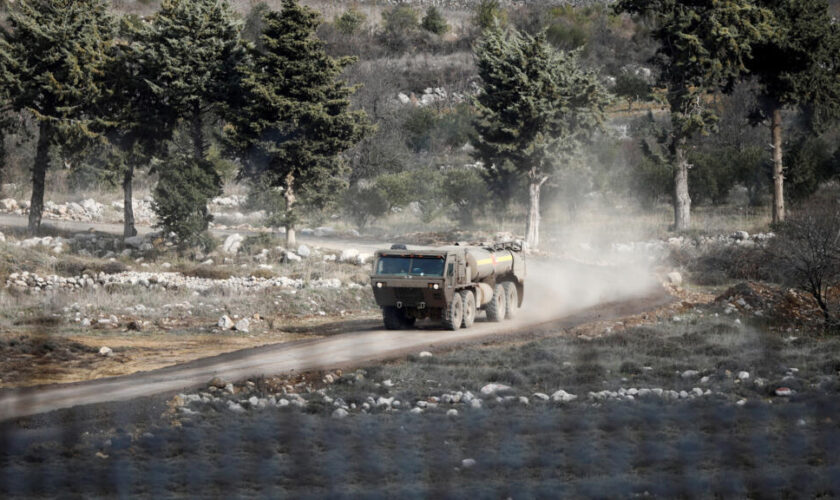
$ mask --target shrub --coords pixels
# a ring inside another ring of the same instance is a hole
[[[177,157],[165,168],[158,169],[159,177],[158,183],[153,192],[153,208],[158,218],[158,227],[175,234],[181,248],[200,246],[207,249],[213,240],[205,235],[212,217],[207,207],[209,200],[221,193],[221,180],[211,163],[186,157]]]
[[[367,20],[365,14],[354,8],[350,8],[335,19],[334,24],[338,31],[346,35],[354,35],[360,32]]]
[[[403,51],[410,47],[413,37],[417,30],[418,26],[418,14],[414,9],[407,5],[401,5],[393,8],[382,13],[383,23],[383,29],[381,35],[384,44],[392,51]]]
[[[476,7],[473,20],[473,24],[480,30],[484,30],[492,26],[497,22],[503,25],[507,22],[507,15],[501,6],[499,0],[481,0]]]
[[[427,10],[421,24],[422,28],[437,35],[442,35],[448,32],[450,28],[438,9],[431,5]]]
[[[838,322],[830,302],[829,290],[840,288],[840,192],[836,189],[821,192],[777,227],[777,234],[770,246],[770,257],[774,264],[774,269],[783,283],[795,286],[811,294],[817,302],[824,316],[826,327],[838,328]]]

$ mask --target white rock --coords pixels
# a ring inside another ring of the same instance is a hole
[[[247,318],[243,318],[236,321],[236,322],[234,326],[235,330],[245,333],[249,332],[250,323],[248,319]]]
[[[222,247],[223,252],[230,255],[234,255],[238,252],[241,245],[244,240],[244,237],[237,233],[235,233],[228,236],[225,240]]]
[[[389,388],[394,386],[395,385],[392,381],[391,379],[388,379],[384,381],[383,380],[382,385]]]
[[[421,358],[433,357],[433,355],[431,352],[427,351],[421,351],[418,356]]]
[[[414,414],[421,414],[425,411],[423,409],[419,407],[416,407],[409,411],[409,413]]]
[[[245,411],[243,407],[240,404],[233,401],[228,401],[227,405],[229,410],[230,410],[237,413],[242,413]]]
[[[5,236],[1,231],[0,234],[0,242],[5,242]]]
[[[471,458],[465,458],[467,459],[463,459],[461,463],[462,467],[466,468],[470,468],[476,465],[476,460]]]
[[[780,387],[775,390],[776,397],[777,396],[783,397],[787,397],[792,396],[793,392],[790,388],[786,387]]]
[[[511,390],[511,387],[503,384],[495,383],[490,383],[483,386],[480,390],[481,394],[486,395],[493,395],[499,392]]]
[[[357,263],[357,259],[359,254],[359,250],[350,248],[352,249],[346,249],[342,251],[340,256],[338,260],[345,263],[350,263],[354,264]]]
[[[102,356],[113,356],[113,352],[111,348],[106,346],[104,346],[99,349],[99,354]]]
[[[750,378],[750,373],[746,371],[740,371],[737,376],[739,380],[746,380]]]
[[[332,418],[341,419],[345,418],[349,415],[348,411],[342,408],[338,408],[332,412]]]
[[[470,404],[471,408],[478,409],[480,409],[482,406],[482,401],[479,399],[475,399],[471,400],[469,404]]]
[[[674,271],[672,272],[667,274],[667,278],[669,283],[671,284],[678,285],[682,284],[683,279],[682,278],[681,274],[678,272]]]
[[[81,322],[81,326],[84,327],[89,327],[91,326],[91,322],[90,319],[86,318],[84,318]]]
[[[255,396],[251,396],[248,401],[251,406],[257,406],[259,399]]]
[[[695,370],[685,370],[681,375],[682,378],[693,378],[698,376],[699,375],[699,371]]]
[[[311,255],[311,249],[306,245],[299,245],[298,250],[297,248],[297,253],[300,257],[307,258]]]
[[[458,416],[458,410],[454,409],[449,409],[446,414],[448,416]]]
[[[520,403],[525,405],[529,405],[529,400],[528,398],[524,396],[521,396],[518,398]]]
[[[300,262],[303,258],[293,252],[289,252],[291,251],[285,253],[285,257],[287,261],[292,262]]]
[[[533,394],[534,397],[541,400],[546,401],[550,399],[550,396],[544,393],[538,392]]]
[[[551,399],[554,401],[564,402],[568,402],[577,399],[576,395],[568,393],[561,389],[551,395]]]
[[[229,330],[233,328],[234,327],[234,323],[232,319],[228,316],[227,315],[223,315],[219,320],[217,324],[218,327],[224,330]]]

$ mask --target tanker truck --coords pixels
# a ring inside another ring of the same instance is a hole
[[[485,311],[487,319],[493,323],[514,317],[523,300],[524,294],[525,262],[520,243],[511,242],[477,246],[464,246],[456,245],[424,250],[408,249],[403,245],[394,245],[391,249],[377,251],[374,256],[371,283],[376,302],[381,307],[385,328],[392,330],[412,327],[418,319],[429,318],[440,321],[444,328],[451,330],[471,327],[479,311]]]

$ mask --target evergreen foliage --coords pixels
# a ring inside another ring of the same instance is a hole
[[[784,183],[785,171],[783,160],[784,135],[781,109],[786,108],[808,108],[813,114],[815,128],[821,128],[825,122],[840,115],[840,33],[840,27],[832,20],[826,0],[758,0],[757,4],[773,12],[773,28],[772,35],[755,46],[753,59],[749,62],[750,72],[757,77],[760,107],[752,118],[756,121],[769,120],[773,148],[774,172],[774,196],[773,219],[778,222],[784,219]]]
[[[166,213],[157,213],[165,227],[189,227],[190,231],[173,230],[187,241],[193,239],[188,235],[202,222],[207,229],[206,201],[221,190],[221,179],[212,162],[207,160],[210,146],[205,129],[207,122],[214,120],[221,106],[234,95],[239,76],[238,67],[246,61],[247,53],[240,35],[241,24],[227,2],[215,0],[165,0],[151,21],[150,28],[139,32],[139,43],[144,47],[143,59],[148,65],[145,70],[153,78],[149,80],[154,99],[165,104],[168,115],[161,117],[163,126],[173,126],[185,131],[189,138],[191,163],[178,156],[162,163],[158,170],[162,179],[199,182],[197,186],[182,188],[196,204],[192,206],[194,213],[188,214],[183,210],[170,210]],[[170,201],[157,198],[155,206],[165,210]],[[155,192],[162,195],[172,192],[172,187],[163,186]],[[188,173],[163,172],[173,168],[187,168]],[[208,169],[201,176],[193,171],[200,168]],[[207,182],[217,182],[213,190],[207,186]],[[185,216],[182,222],[175,222],[173,217]]]
[[[430,6],[426,11],[421,24],[422,28],[429,32],[439,35],[443,35],[449,31],[450,27],[438,9],[434,6]]]
[[[669,152],[674,164],[674,196],[675,230],[682,231],[689,228],[691,200],[688,187],[688,162],[687,141],[696,134],[706,134],[713,130],[717,117],[706,101],[706,94],[721,90],[728,91],[747,70],[746,65],[752,54],[753,45],[769,36],[771,28],[769,24],[770,13],[757,7],[751,0],[726,0],[711,2],[698,2],[687,0],[620,0],[615,7],[617,11],[640,15],[652,24],[651,36],[661,44],[653,61],[660,68],[658,85],[665,90],[665,99],[671,112],[672,130]]]
[[[486,31],[475,49],[482,90],[474,101],[478,117],[474,123],[478,136],[474,142],[476,158],[484,163],[490,176],[509,182],[512,176],[527,178],[530,192],[530,204],[527,235],[528,243],[535,248],[539,245],[539,190],[555,173],[602,124],[610,97],[596,73],[581,67],[577,52],[558,51],[548,44],[544,34],[533,36],[512,29],[506,32],[497,26]]]
[[[17,2],[11,10],[8,21],[10,28],[0,39],[0,87],[3,99],[12,111],[32,113],[39,123],[39,135],[32,173],[33,184],[28,229],[34,234],[40,227],[50,146],[61,139],[65,142],[85,141],[96,138],[104,125],[103,121],[91,112],[91,105],[107,98],[110,91],[104,80],[105,69],[108,64],[110,48],[114,39],[114,23],[108,12],[108,5],[103,0],[33,0]]]
[[[207,207],[208,201],[212,198],[221,194],[219,175],[214,170],[193,157],[181,154],[171,158],[167,169],[159,169],[159,180],[153,191],[153,207],[158,217],[158,226],[168,233],[172,231],[176,236],[181,249],[197,246],[207,246],[208,238],[206,230],[212,218]]]
[[[326,55],[322,42],[314,35],[320,19],[317,13],[293,0],[286,0],[281,11],[268,13],[264,20],[266,26],[262,39],[266,51],[254,55],[253,65],[239,67],[243,74],[239,100],[230,107],[226,136],[231,146],[241,153],[243,166],[241,177],[271,186],[282,187],[285,199],[284,223],[289,243],[294,245],[294,229],[298,216],[298,202],[320,207],[336,199],[344,182],[345,167],[340,154],[357,143],[371,130],[364,112],[349,110],[350,98],[357,88],[345,85],[340,78],[343,69],[354,61],[350,58],[335,59]]]
[[[335,19],[334,23],[338,31],[346,35],[354,35],[360,32],[367,20],[365,14],[354,8],[351,8],[347,10],[340,16]]]

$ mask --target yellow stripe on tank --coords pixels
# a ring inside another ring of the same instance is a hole
[[[490,264],[492,263],[492,259],[488,258],[489,259],[484,259],[476,261],[476,264],[480,266]]]

